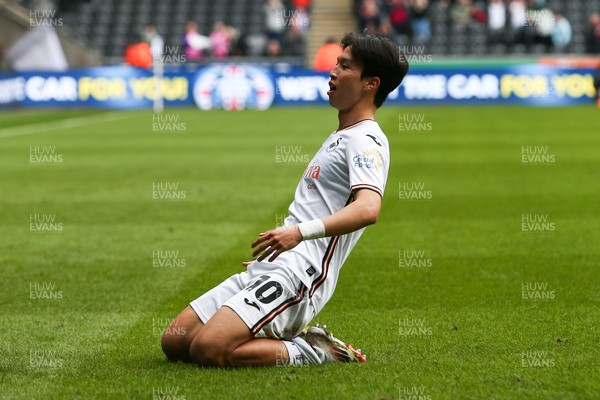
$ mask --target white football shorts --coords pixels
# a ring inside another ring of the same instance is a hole
[[[290,340],[298,335],[310,322],[317,313],[305,286],[286,266],[290,263],[301,263],[308,268],[310,264],[302,257],[294,253],[283,252],[274,262],[254,262],[248,266],[247,271],[236,274],[227,279],[217,286],[190,303],[190,305],[204,324],[223,306],[227,306],[236,312],[256,337]]]

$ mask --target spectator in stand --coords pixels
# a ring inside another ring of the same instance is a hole
[[[552,48],[552,36],[555,26],[555,15],[550,9],[546,8],[541,8],[543,9],[531,10],[533,23],[535,29],[534,42],[545,45],[547,52]],[[534,4],[541,4],[538,1]],[[533,4],[535,0],[532,1]]]
[[[556,51],[561,52],[565,51],[565,50],[570,43],[572,38],[572,28],[570,23],[561,13],[557,12],[555,15],[555,25],[552,34],[552,41]]]
[[[342,47],[333,38],[329,38],[318,50],[315,56],[314,63],[314,67],[315,71],[324,72],[328,72],[332,70],[337,63],[337,58],[343,51]]]
[[[153,60],[160,59],[163,53],[164,43],[163,39],[158,33],[154,25],[152,24],[147,24],[142,35],[144,41],[150,45],[151,52]]]
[[[241,34],[240,30],[232,26],[227,25],[225,26],[230,38],[230,42],[229,46],[230,50],[230,55],[233,55],[233,50],[237,45],[238,41],[240,40]]]
[[[599,24],[595,26],[594,31],[594,40],[593,45],[594,45],[593,49],[592,49],[594,53],[599,54],[600,52],[600,24]]]
[[[308,35],[308,32],[310,24],[310,19],[308,14],[304,8],[297,8],[294,12],[289,25],[297,27],[303,35]]]
[[[523,32],[527,22],[527,9],[526,5],[525,0],[511,0],[509,4],[510,28],[510,37],[513,42],[523,42]]]
[[[526,14],[527,8],[525,0],[511,0],[509,4],[510,24],[511,29],[519,30],[525,25],[527,17]]]
[[[304,57],[306,48],[306,36],[299,25],[293,24],[288,29],[284,38],[285,47],[284,53],[285,55],[294,56],[299,56]]]
[[[280,42],[276,39],[270,39],[267,43],[267,44],[264,55],[268,57],[278,57],[282,55],[282,50]]]
[[[447,10],[450,6],[450,0],[438,0],[433,3],[433,6],[443,10]]]
[[[213,30],[209,36],[212,48],[212,53],[213,57],[221,59],[226,58],[229,54],[232,37],[230,36],[230,32],[225,24],[221,21],[217,21],[213,26]]]
[[[395,42],[397,42],[397,41],[394,34],[392,25],[391,24],[388,19],[384,19],[381,23],[379,28],[378,33],[383,36],[386,37]]]
[[[184,53],[188,61],[197,61],[203,58],[204,54],[203,51],[209,49],[211,45],[210,40],[208,37],[202,35],[198,32],[197,25],[194,21],[189,21],[186,25],[186,30],[183,41]]]
[[[244,56],[248,55],[248,50],[247,35],[243,31],[239,31],[234,28],[230,27],[230,33],[232,34],[232,38],[230,55],[238,57],[239,56]]]
[[[429,7],[429,0],[412,0],[411,7],[411,13],[410,18],[412,31],[414,40],[419,43],[425,43],[431,38],[431,22],[428,15]]]
[[[490,0],[488,7],[488,24],[490,36],[491,41],[497,43],[503,41],[504,31],[506,24],[506,6],[503,0]]]
[[[284,31],[287,25],[286,11],[285,8],[280,0],[268,0],[264,7],[265,22],[266,28],[266,33],[269,40],[276,39],[280,45],[283,41]]]
[[[600,53],[600,13],[593,13],[589,19],[589,25],[586,36],[586,49],[587,53],[596,54]]]
[[[311,5],[311,0],[293,0],[293,2],[292,2],[295,9],[298,9],[309,10],[309,9]]]
[[[150,46],[147,42],[141,42],[135,44],[129,45],[125,48],[124,61],[128,64],[132,66],[143,68],[148,68],[152,67],[154,61],[152,57]]]
[[[378,29],[380,22],[380,11],[379,6],[376,0],[363,0],[359,9],[359,20],[360,30],[362,31],[366,29],[370,31],[374,31]]]
[[[528,0],[528,8],[531,10],[541,10],[545,8],[546,4],[546,0]]]
[[[410,9],[407,3],[409,0],[392,0],[390,6],[389,14],[389,18],[390,22],[393,27],[396,34],[405,39],[412,37],[412,30],[410,18]]]
[[[451,7],[450,14],[452,21],[456,26],[460,28],[464,28],[471,23],[471,18],[473,5],[471,0],[459,0],[457,4],[455,4]]]
[[[471,16],[473,21],[483,24],[487,24],[487,15],[486,11],[481,9],[477,6],[472,6],[471,9]]]

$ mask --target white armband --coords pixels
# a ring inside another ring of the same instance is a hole
[[[299,229],[302,236],[303,240],[307,240],[321,238],[325,236],[325,227],[323,221],[319,219],[309,221],[298,224]]]

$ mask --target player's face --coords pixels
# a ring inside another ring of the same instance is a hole
[[[361,79],[362,66],[358,61],[353,59],[350,46],[347,46],[342,53],[337,59],[337,64],[330,73],[330,82],[329,80],[330,89],[327,93],[329,97],[329,104],[340,111],[348,111],[360,100],[363,95],[363,83]]]

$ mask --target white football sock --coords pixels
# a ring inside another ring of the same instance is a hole
[[[315,350],[321,350],[319,349],[315,349],[311,346],[303,339],[298,337],[292,339],[292,341],[282,341],[288,350],[289,364],[292,365],[315,364],[322,364],[324,359],[323,354],[319,355]]]
[[[301,353],[299,349],[296,345],[296,344],[291,341],[286,341],[284,340],[283,342],[287,349],[288,353],[289,365],[302,365],[303,363],[303,358]]]

